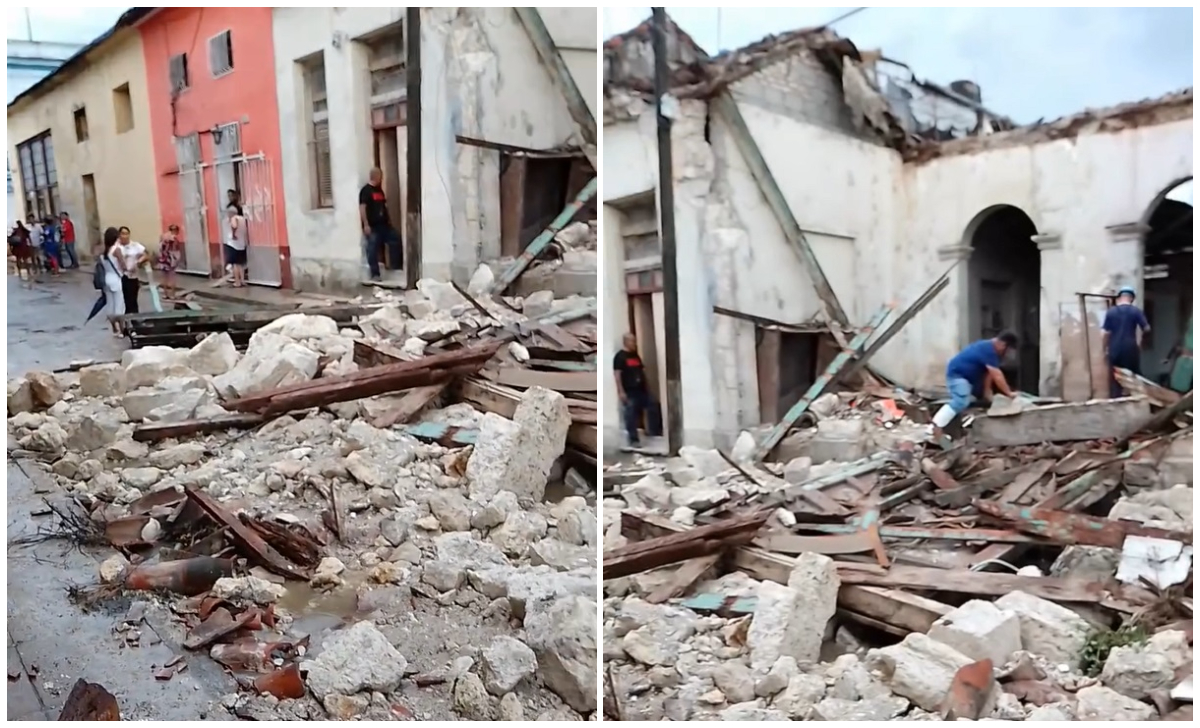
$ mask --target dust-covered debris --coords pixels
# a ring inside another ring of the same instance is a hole
[[[543,363],[567,361],[585,369],[595,350],[594,298],[490,298],[482,281],[465,296],[450,285],[424,280],[418,290],[394,296],[383,291],[353,319],[302,312],[260,321],[257,329],[211,334],[189,348],[147,347],[127,351],[119,363],[96,364],[61,374],[34,373],[9,383],[10,453],[42,462],[71,505],[51,512],[60,523],[39,536],[120,545],[121,554],[101,556],[97,579],[109,593],[132,588],[166,606],[180,643],[238,673],[243,690],[222,703],[233,715],[258,719],[580,719],[595,714],[596,516],[586,472],[595,451],[595,391],[556,391]],[[299,392],[359,387],[379,370],[423,372],[422,361],[496,342],[480,365],[458,370],[418,399],[408,384],[348,398],[321,396],[328,404],[298,406],[285,415],[270,410],[269,403]],[[528,372],[521,387],[499,385],[497,374],[511,367]],[[490,428],[506,434],[502,449],[484,435]],[[138,645],[131,628],[119,632],[130,648]],[[294,698],[299,675],[306,696]]]
[[[607,717],[628,720],[1141,720],[1186,714],[1190,708],[1192,544],[1192,487],[1147,476],[1144,465],[1183,438],[1190,450],[1190,413],[1138,433],[1139,421],[1110,427],[1135,434],[1128,442],[1078,441],[1074,432],[1051,444],[980,448],[970,439],[946,451],[930,441],[929,403],[916,394],[881,384],[868,374],[854,391],[826,392],[809,403],[804,417],[762,459],[763,432],[743,432],[729,452],[684,446],[674,459],[635,454],[606,469],[603,518],[604,574],[603,641]],[[1054,418],[1054,402],[1023,397],[1021,406],[1001,416]]]

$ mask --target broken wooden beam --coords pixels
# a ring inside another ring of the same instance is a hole
[[[517,407],[520,402],[520,393],[512,389],[475,377],[467,377],[459,380],[457,395],[481,411],[494,413],[510,419],[514,416]],[[594,455],[598,454],[598,435],[596,421],[595,403],[577,400],[567,399],[568,410],[572,418],[572,423],[568,431],[567,444]]]
[[[593,178],[559,214],[546,229],[531,241],[524,251],[494,282],[489,292],[493,296],[503,294],[526,270],[541,254],[558,233],[570,223],[579,212],[598,192],[598,178]]]
[[[539,371],[514,367],[505,367],[498,370],[496,380],[499,384],[522,389],[538,386],[560,392],[596,392],[598,388],[598,378],[594,369],[587,371],[565,371],[559,372]]]
[[[761,461],[773,450],[809,407],[833,382],[854,359],[861,354],[874,332],[888,318],[894,306],[888,305],[880,309],[866,326],[858,332],[845,351],[840,352],[794,406],[785,414],[784,419],[769,430],[757,447],[754,454],[754,461]]]
[[[983,415],[976,417],[970,428],[969,439],[972,446],[982,448],[1118,438],[1127,432],[1131,424],[1144,421],[1150,414],[1149,402],[1141,397],[1066,403],[1032,407],[1013,414],[998,416]]]
[[[1112,369],[1115,380],[1130,397],[1144,397],[1153,405],[1157,407],[1168,407],[1179,401],[1182,395],[1175,391],[1159,385],[1127,369],[1116,367]]]
[[[498,339],[474,346],[424,357],[420,359],[364,369],[348,374],[335,377],[326,377],[245,396],[223,403],[224,408],[245,412],[265,412],[276,409],[274,404],[279,401],[295,399],[299,401],[316,400],[311,404],[301,405],[307,407],[361,398],[398,390],[437,383],[446,379],[445,373],[453,369],[472,366],[477,370],[498,351],[502,344]],[[353,395],[343,399],[335,398],[345,393]]]
[[[209,418],[190,420],[173,423],[146,424],[137,426],[132,435],[133,439],[140,442],[155,442],[167,439],[187,437],[193,435],[224,431],[232,429],[250,429],[263,423],[265,419],[262,415],[251,413],[237,413]]]
[[[410,390],[389,410],[374,420],[373,426],[380,429],[386,429],[398,424],[403,424],[416,415],[440,396],[448,386],[450,381]]]
[[[604,579],[613,579],[638,573],[651,569],[719,552],[731,546],[747,543],[753,539],[770,514],[764,510],[746,516],[634,543],[605,552],[602,573]]]
[[[188,487],[185,491],[190,500],[201,509],[215,522],[228,530],[230,538],[242,546],[243,554],[279,576],[304,581],[310,579],[307,570],[295,567],[258,535],[206,493]]]
[[[1171,540],[1191,545],[1192,533],[1185,531],[1176,531],[1147,526],[1135,522],[1100,518],[1053,509],[1023,507],[987,501],[978,501],[975,505],[984,514],[1011,523],[1018,530],[1035,535],[1055,544],[1094,546],[1121,549],[1126,538],[1132,536]]]

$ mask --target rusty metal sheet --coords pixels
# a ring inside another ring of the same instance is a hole
[[[1082,545],[1121,548],[1127,536],[1138,536],[1178,541],[1190,545],[1192,541],[1192,533],[1184,531],[1175,531],[1145,526],[1135,522],[1112,520],[1045,508],[1015,506],[987,501],[982,501],[975,504],[982,513],[1013,523],[1015,528],[1063,545]]]

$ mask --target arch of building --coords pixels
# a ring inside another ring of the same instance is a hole
[[[1193,233],[1192,176],[1174,181],[1160,192],[1148,207],[1142,219],[1142,251],[1143,259],[1140,303],[1151,327],[1143,343],[1142,372],[1149,379],[1167,385],[1177,356],[1191,333],[1194,283],[1192,243]]]
[[[1011,331],[1019,337],[1021,347],[1006,358],[1004,370],[1012,386],[1030,392],[1039,392],[1040,364],[1041,255],[1034,238],[1039,232],[1031,216],[1018,205],[996,203],[976,214],[964,231],[963,246],[967,254],[966,277],[966,341],[994,337],[1004,331]]]

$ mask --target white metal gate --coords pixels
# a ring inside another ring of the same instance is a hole
[[[188,136],[175,138],[180,193],[183,213],[182,230],[184,245],[181,271],[209,276],[211,271],[207,231],[207,209],[204,192],[203,167],[201,163],[199,138],[196,133]]]
[[[276,224],[273,194],[273,171],[269,161],[262,153],[248,156],[242,153],[240,141],[240,126],[234,123],[220,126],[220,141],[215,144],[215,175],[219,195],[226,195],[228,189],[235,189],[240,193],[242,209],[247,225],[247,281],[254,284],[274,286],[282,286],[282,268]]]

